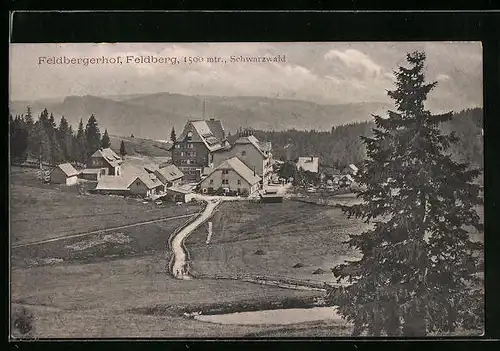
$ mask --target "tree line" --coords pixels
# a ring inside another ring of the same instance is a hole
[[[107,129],[101,134],[96,117],[92,114],[85,125],[81,118],[76,133],[63,115],[57,126],[53,114],[44,109],[35,121],[31,108],[27,107],[25,115],[9,116],[10,142],[11,163],[22,163],[29,159],[38,161],[41,165],[45,162],[54,165],[59,163],[68,162],[79,164],[85,164],[90,156],[100,148],[110,147],[110,140]],[[126,153],[123,145],[123,150],[122,154]]]
[[[301,131],[293,129],[284,131],[238,130],[237,137],[252,134],[260,140],[270,141],[273,146],[273,154],[276,159],[293,161],[302,156],[318,156],[322,166],[328,166],[339,169],[343,169],[350,164],[361,164],[366,157],[366,148],[362,141],[362,137],[371,137],[376,126],[373,121],[341,125],[332,127],[330,131]],[[454,132],[458,139],[457,143],[450,148],[450,152],[456,160],[468,163],[479,167],[483,167],[483,142],[481,134],[483,119],[483,108],[472,108],[453,114],[452,118],[439,127],[442,131],[447,133]]]

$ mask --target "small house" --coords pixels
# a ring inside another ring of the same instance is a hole
[[[303,169],[301,170],[306,171],[317,174],[319,171],[319,157],[315,157],[311,156],[309,157],[299,157],[297,162],[296,164],[297,170]]]
[[[121,168],[122,160],[112,149],[108,148],[101,148],[95,152],[90,158],[87,165],[87,168],[101,169],[105,169],[105,175],[120,176],[121,172]]]
[[[126,178],[122,177],[110,176],[105,175],[101,176],[95,189],[97,193],[109,195],[129,195],[130,193],[129,184],[130,186],[130,180]]]
[[[168,188],[167,187],[166,195],[163,197],[168,201],[172,201],[177,203],[179,202],[186,203],[187,201],[187,195],[191,193],[191,190],[187,189],[177,186],[173,186]]]
[[[65,163],[59,165],[51,171],[50,176],[50,182],[56,184],[74,185],[77,183],[78,179],[79,172],[69,163]]]
[[[184,175],[175,165],[171,164],[161,168],[157,169],[154,173],[160,181],[164,184],[166,188],[173,186],[176,186],[181,184]]]
[[[133,195],[138,195],[144,197],[151,197],[151,196],[163,194],[165,190],[164,184],[158,179],[154,173],[149,174],[143,174],[135,178],[129,186],[130,193]]]
[[[80,173],[80,178],[83,179],[91,181],[99,181],[101,177],[102,176],[106,174],[106,170],[97,168],[93,169],[90,169],[86,168],[88,169],[83,169]]]
[[[259,183],[261,179],[257,174],[246,165],[237,157],[233,157],[224,161],[217,167],[204,179],[200,183],[200,190],[204,193],[212,193],[220,189],[224,189],[225,192],[232,192],[249,195],[253,193],[259,189]]]

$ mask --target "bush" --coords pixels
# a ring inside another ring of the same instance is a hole
[[[34,317],[31,311],[29,311],[26,307],[22,306],[13,306],[11,316],[11,333],[13,337],[20,338],[29,338],[33,337],[34,329]]]
[[[249,194],[249,193],[247,189],[242,189],[241,194],[240,192],[241,196],[248,196]]]

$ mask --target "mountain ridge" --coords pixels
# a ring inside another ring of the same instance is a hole
[[[128,136],[133,134],[137,137],[159,140],[168,140],[173,126],[179,134],[187,120],[192,119],[214,118],[222,120],[227,131],[233,133],[240,127],[264,130],[284,130],[292,128],[299,130],[330,130],[332,126],[370,120],[372,114],[384,112],[393,106],[382,102],[370,102],[330,105],[325,105],[303,100],[279,99],[254,96],[226,96],[188,95],[161,92],[149,94],[135,94],[104,96],[68,96],[62,99],[44,99],[37,101],[10,101],[11,115],[26,113],[26,107],[30,105],[35,119],[45,107],[53,115],[58,123],[63,114],[73,128],[77,127],[80,117],[85,122],[91,114],[95,116],[102,130],[107,129],[110,134]]]

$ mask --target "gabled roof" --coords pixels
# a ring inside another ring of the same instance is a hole
[[[132,182],[132,183],[138,179],[149,189],[153,189],[164,184],[158,179],[154,173],[150,173],[152,174],[143,174],[135,178]]]
[[[56,168],[60,169],[67,177],[71,177],[79,174],[79,172],[69,163],[62,163],[64,164],[59,164]]]
[[[155,175],[156,174],[163,177],[168,181],[173,181],[183,177],[184,176],[183,172],[180,171],[179,168],[172,164],[165,167],[159,169],[155,171]]]
[[[225,140],[225,137],[224,128],[222,124],[222,121],[213,119],[209,119],[211,120],[206,120],[206,122],[213,134],[217,139],[221,141]]]
[[[129,185],[131,184],[134,179],[131,181],[129,178],[120,176],[102,176],[98,182],[97,187],[96,185],[96,190],[128,190]]]
[[[317,157],[299,157],[296,165],[298,170],[302,168],[304,171],[308,171],[313,173],[317,173],[319,169],[319,158]]]
[[[196,120],[187,122],[182,133],[181,133],[177,139],[178,142],[184,141],[190,132],[192,133],[191,142],[203,142],[210,151],[214,151],[222,148],[224,145],[222,141],[223,128],[220,121],[213,120]],[[213,129],[212,131],[211,126]]]
[[[80,172],[83,174],[99,174],[101,171],[101,169],[95,168],[88,169],[88,168],[86,169],[84,169]]]
[[[111,166],[116,167],[121,163],[121,158],[110,148],[103,148],[105,149],[100,149],[93,153],[91,157],[101,157],[105,159]]]
[[[250,144],[254,146],[259,152],[262,156],[267,157],[266,152],[269,152],[271,149],[271,143],[269,142],[260,142],[255,136],[251,135],[249,136],[243,137],[239,137],[233,144],[233,145],[240,144]]]
[[[251,185],[258,183],[261,179],[259,176],[255,175],[253,171],[248,167],[237,157],[233,157],[222,162],[219,166],[214,169],[214,172],[218,170],[227,169],[232,169]]]

